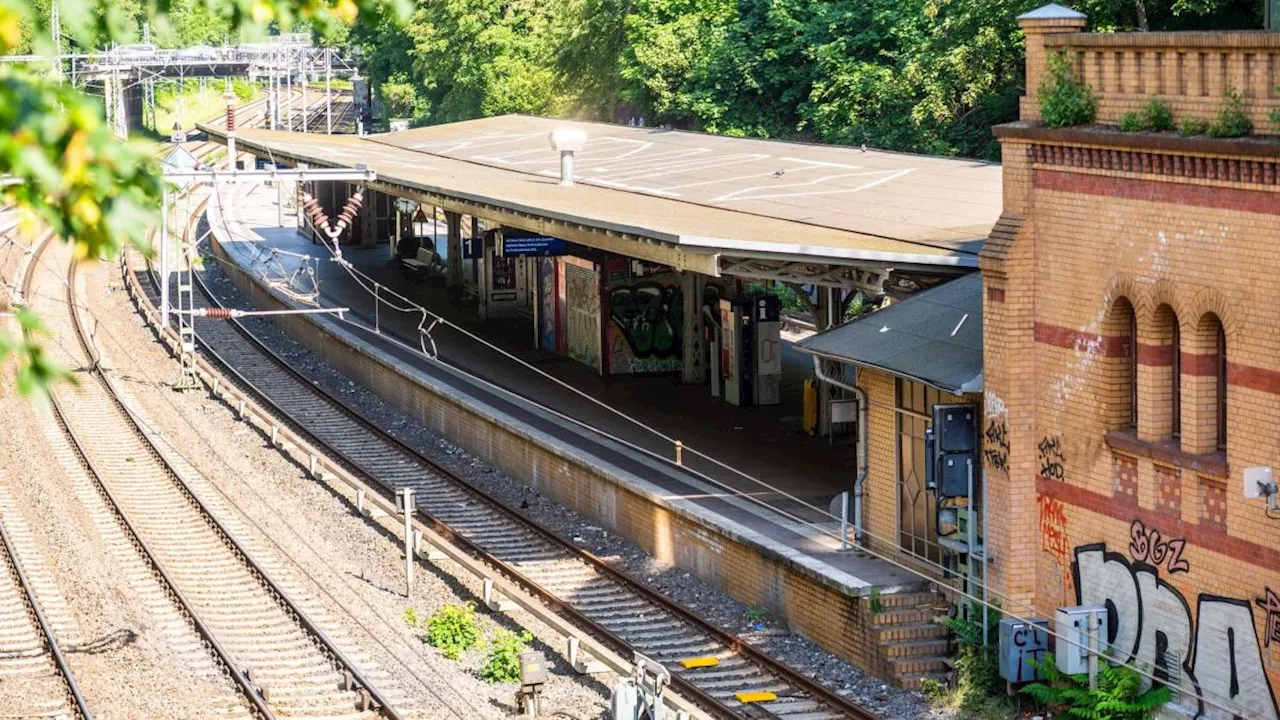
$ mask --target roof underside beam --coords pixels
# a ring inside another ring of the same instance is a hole
[[[882,294],[884,285],[889,276],[889,269],[882,267],[868,267],[853,265],[834,265],[819,263],[751,258],[731,258],[721,257],[720,270],[722,274],[754,279],[769,280],[799,284],[812,284],[827,287],[835,287],[877,295]]]
[[[651,238],[596,228],[537,215],[522,213],[492,205],[379,181],[369,184],[373,189],[466,215],[470,215],[511,227],[560,238],[568,241],[625,256],[716,277],[720,275],[719,254],[706,252],[691,252]]]

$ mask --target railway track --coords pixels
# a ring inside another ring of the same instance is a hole
[[[197,320],[197,345],[222,378],[268,409],[283,424],[328,455],[386,499],[402,488],[413,488],[419,519],[435,532],[494,569],[620,654],[640,653],[669,668],[674,689],[712,715],[722,717],[773,717],[794,720],[872,719],[876,716],[696,615],[490,497],[469,482],[378,427],[342,401],[309,381],[263,344],[239,320]],[[135,284],[135,300],[152,304],[148,317],[153,317],[159,286],[155,274],[140,288],[132,256],[125,269],[127,282]],[[197,275],[196,307],[222,307]],[[697,658],[715,658],[702,667],[686,668],[681,662]],[[751,693],[764,700],[750,702]]]
[[[53,626],[40,605],[33,582],[25,571],[17,549],[19,545],[31,546],[32,541],[24,524],[13,521],[18,516],[7,486],[0,486],[0,543],[3,547],[0,575],[0,706],[20,717],[72,717],[89,720],[93,718],[55,634]]]
[[[300,586],[279,582],[231,528],[236,524],[213,510],[217,500],[199,493],[192,477],[153,436],[123,398],[113,378],[104,369],[76,295],[76,261],[67,262],[65,301],[40,308],[42,317],[81,370],[79,386],[58,385],[51,394],[54,415],[102,499],[161,585],[241,696],[249,714],[256,717],[401,718],[396,703],[378,690],[356,660],[344,653],[299,605]]]

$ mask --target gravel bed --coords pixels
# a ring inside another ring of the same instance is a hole
[[[110,291],[122,282],[115,268],[91,279],[90,296],[103,299],[93,307],[102,327],[98,335],[126,387],[166,439],[241,516],[253,537],[294,566],[295,576],[328,609],[328,614],[414,704],[409,708],[413,717],[504,717],[514,714],[515,684],[489,684],[478,676],[485,657],[483,649],[474,650],[457,662],[448,660],[422,641],[422,629],[410,627],[404,620],[407,607],[424,617],[445,604],[479,603],[481,583],[465,575],[459,581],[449,560],[436,567],[419,563],[411,602],[404,595],[404,565],[400,542],[392,531],[400,524],[395,517],[366,518],[356,514],[352,498],[310,478],[302,469],[270,447],[258,430],[236,420],[230,408],[203,392],[177,393],[160,386],[175,380],[177,366],[143,323],[123,291]],[[582,719],[604,716],[609,689],[618,680],[614,675],[578,676],[558,655],[563,650],[558,635],[523,611],[497,616],[478,612],[479,623],[486,638],[497,629],[528,629],[535,637],[534,647],[547,653],[552,674],[543,691],[544,709],[569,712]]]
[[[487,494],[520,511],[553,531],[601,557],[703,617],[728,630],[884,718],[944,717],[950,713],[931,709],[925,696],[898,688],[877,677],[871,676],[748,606],[690,574],[657,560],[624,538],[592,524],[571,511],[432,432],[361,385],[332,368],[289,337],[268,318],[246,318],[246,326],[315,384],[332,392],[374,422],[483,489]],[[209,259],[202,274],[212,291],[228,306],[247,310],[254,307],[227,277],[219,262]],[[202,253],[211,258],[207,246]]]
[[[47,400],[19,397],[14,388],[11,362],[5,365],[0,401],[0,462],[15,505],[30,532],[30,551],[39,557],[56,587],[56,595],[41,593],[40,598],[90,708],[101,717],[156,718],[208,718],[215,707],[226,708],[239,703],[238,695],[202,654],[191,655],[189,648],[199,644],[195,632],[181,623],[172,624],[177,615],[165,604],[163,614],[151,614],[158,586],[144,570],[131,546],[112,540],[121,532],[105,511],[70,452],[68,441],[56,430]],[[47,337],[44,341],[54,359],[60,355],[57,346],[68,339]],[[49,281],[43,296],[60,298],[60,287]],[[45,262],[57,268],[52,256],[63,249],[50,249]],[[12,277],[13,266],[7,266],[6,277]]]

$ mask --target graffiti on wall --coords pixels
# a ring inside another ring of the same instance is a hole
[[[1046,555],[1047,564],[1041,575],[1045,582],[1044,591],[1057,602],[1065,603],[1071,586],[1070,567],[1070,543],[1068,535],[1068,523],[1064,504],[1050,496],[1042,494],[1038,496],[1039,513],[1040,547]]]
[[[1039,474],[1044,477],[1056,480],[1065,480],[1065,457],[1061,437],[1056,436],[1044,436],[1038,444]]]
[[[1201,593],[1196,599],[1195,614],[1181,592],[1158,576],[1158,567],[1141,562],[1131,562],[1121,554],[1107,550],[1105,543],[1076,546],[1073,568],[1077,603],[1105,605],[1108,617],[1106,641],[1116,661],[1137,663],[1174,690],[1184,693],[1183,703],[1199,707],[1199,712],[1206,718],[1231,718],[1234,714],[1192,698],[1201,696],[1229,704],[1244,716],[1276,720],[1278,712],[1275,697],[1265,670],[1250,601]]]
[[[1184,538],[1164,540],[1157,529],[1145,527],[1142,521],[1135,519],[1131,525],[1130,533],[1131,541],[1129,547],[1130,554],[1136,562],[1145,562],[1157,567],[1165,565],[1169,573],[1189,572],[1191,566],[1182,556],[1186,543]]]
[[[1007,419],[1002,416],[989,419],[984,436],[984,457],[989,467],[1007,473],[1010,448]]]
[[[1268,587],[1265,590],[1265,597],[1256,600],[1257,605],[1266,613],[1264,625],[1264,646],[1270,648],[1273,642],[1280,646],[1280,597]]]
[[[665,274],[636,280],[614,280],[609,296],[610,310],[610,323],[608,332],[610,372],[615,374],[672,372],[682,368],[681,337],[683,333],[683,295],[677,274]]]

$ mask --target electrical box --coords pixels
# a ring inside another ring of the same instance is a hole
[[[978,430],[976,406],[969,404],[955,404],[943,405],[939,404],[933,407],[933,425],[936,434],[937,450],[941,454],[973,452],[977,447]]]
[[[956,454],[954,455],[944,455],[939,458],[938,469],[938,494],[943,498],[968,497],[970,489],[970,480],[973,475],[974,456],[970,454]]]
[[[1056,663],[1059,671],[1073,675],[1087,673],[1089,664],[1090,632],[1090,623],[1093,622],[1097,633],[1096,648],[1099,654],[1104,652],[1108,643],[1108,612],[1103,604],[1062,607],[1057,609],[1054,628],[1058,638],[1056,645]]]
[[[775,294],[754,295],[754,332],[755,350],[753,359],[754,363],[754,404],[759,405],[775,405],[781,403],[782,345],[780,336],[781,322],[781,301]]]
[[[1002,619],[999,626],[999,669],[1001,677],[1012,683],[1024,683],[1039,679],[1034,662],[1042,660],[1049,647],[1049,624],[1047,620],[1033,620],[1028,622],[1012,618]]]

